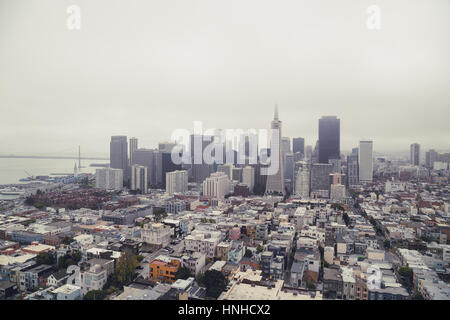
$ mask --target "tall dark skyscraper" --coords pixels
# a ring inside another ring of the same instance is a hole
[[[191,156],[192,166],[191,164],[192,172],[192,178],[194,182],[198,183],[202,183],[213,171],[213,165],[205,163],[203,157],[203,153],[206,147],[211,143],[213,137],[207,136],[205,141],[204,136],[200,135],[190,135],[190,144]],[[199,163],[195,163],[196,156]]]
[[[304,138],[299,137],[297,138],[293,138],[293,153],[301,152],[304,156],[305,153],[304,146]]]
[[[128,181],[129,177],[128,170],[128,147],[127,136],[111,136],[110,147],[110,167],[116,169],[123,169],[123,175],[124,181]]]
[[[319,121],[319,151],[318,157],[319,163],[328,163],[330,159],[340,159],[340,120],[335,116],[323,116]]]
[[[414,143],[410,145],[410,161],[412,165],[419,166],[420,164],[420,146],[418,143]]]

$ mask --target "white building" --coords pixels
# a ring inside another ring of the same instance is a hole
[[[207,258],[214,258],[216,251],[217,245],[221,242],[220,235],[221,233],[217,231],[204,232],[202,231],[194,230],[191,234],[186,237],[184,241],[185,243],[185,247],[186,251],[195,252],[199,252],[205,254]]]
[[[184,193],[188,191],[188,172],[185,170],[176,170],[178,171],[167,172],[166,175],[166,192],[170,195],[172,195],[176,193]]]
[[[301,198],[306,199],[304,198],[309,198],[310,188],[310,172],[306,165],[307,164],[304,164],[298,169],[297,174],[295,178],[295,187],[294,185],[295,194],[301,196]]]
[[[243,168],[243,174],[242,183],[248,186],[251,193],[253,190],[255,182],[255,170],[254,168],[250,166],[245,166],[247,167]]]
[[[203,195],[214,198],[223,199],[225,195],[229,193],[230,187],[230,182],[226,174],[222,172],[217,172],[212,174],[208,179],[207,177],[203,183]]]
[[[131,168],[131,190],[138,190],[145,194],[146,193],[148,192],[148,169],[146,166],[136,165],[132,165]]]
[[[73,285],[69,284],[66,284],[52,291],[56,296],[56,300],[81,300],[82,298],[82,291],[80,287],[78,286]]]
[[[114,169],[109,167],[107,168],[96,169],[96,188],[108,190],[122,190],[123,186],[123,169]]]
[[[359,182],[372,182],[373,178],[373,141],[360,141],[359,146],[358,152],[359,170]]]
[[[146,243],[160,246],[164,247],[170,243],[171,229],[170,227],[161,223],[148,223],[144,225],[141,231],[141,240]]]

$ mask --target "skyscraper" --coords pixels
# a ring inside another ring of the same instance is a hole
[[[129,153],[129,157],[130,165],[134,164],[133,163],[133,154],[138,148],[138,139],[135,137],[133,137],[129,139],[130,149]]]
[[[175,164],[172,160],[172,156],[171,152],[159,151],[155,151],[156,167],[156,184],[165,189],[166,187],[166,173],[182,169],[182,164]]]
[[[213,165],[205,163],[203,158],[203,154],[206,147],[210,144],[212,140],[208,140],[210,139],[205,136],[201,135],[190,135],[190,143],[192,170],[192,177],[194,182],[198,183],[202,183],[210,174],[213,170]]]
[[[295,153],[299,152],[304,155],[305,154],[304,145],[304,138],[299,137],[297,138],[293,138],[293,153]]]
[[[175,193],[183,193],[187,191],[188,191],[188,175],[187,171],[183,170],[176,170],[178,171],[167,172],[166,175],[166,191],[169,195],[173,195]]]
[[[132,165],[131,168],[131,182],[130,189],[132,190],[139,191],[144,194],[148,192],[148,175],[147,173],[148,169],[146,166],[136,165]]]
[[[253,188],[255,184],[255,170],[254,168],[250,166],[247,166],[243,168],[243,176],[242,180],[243,184],[247,185],[249,189],[250,192],[253,192]]]
[[[358,162],[359,172],[359,182],[372,182],[373,178],[373,141],[360,141],[359,146]]]
[[[135,150],[133,154],[133,158],[131,162],[131,166],[137,164],[142,166],[146,166],[148,168],[147,173],[147,177],[148,183],[152,186],[156,185],[156,162],[155,155],[157,151],[153,149],[138,148],[140,149]]]
[[[123,169],[123,177],[124,181],[128,181],[129,177],[128,171],[128,147],[127,136],[111,136],[110,147],[110,167],[116,169]]]
[[[280,194],[285,195],[284,176],[284,172],[283,159],[281,149],[282,124],[278,116],[278,106],[275,107],[274,118],[271,124],[271,138],[270,142],[271,156],[271,167],[279,167],[275,174],[269,175],[268,174],[266,188],[265,194],[272,194],[276,193]],[[279,154],[278,155],[278,165],[274,162],[276,157],[274,157],[275,153]]]
[[[347,156],[347,185],[350,186],[358,185],[359,183],[359,177],[358,156],[358,148],[353,148],[357,150],[355,150],[351,154]]]
[[[340,120],[335,116],[323,116],[319,121],[319,128],[318,163],[329,163],[329,159],[340,159]]]
[[[288,137],[282,137],[281,142],[281,149],[283,157],[288,153],[292,152],[291,151],[291,147],[290,138]]]
[[[294,190],[295,194],[299,196],[304,199],[309,198],[310,186],[310,168],[309,164],[305,161],[300,161],[295,163],[294,170],[294,180],[295,178]]]
[[[215,172],[217,173],[212,173],[210,177],[206,178],[203,183],[203,195],[212,198],[223,199],[225,195],[229,194],[230,186],[230,182],[226,174],[222,172]]]
[[[332,172],[332,165],[330,164],[314,163],[311,168],[311,175],[310,192],[319,192],[325,196],[325,197],[329,197],[330,181],[330,175]]]
[[[418,143],[414,143],[410,145],[410,160],[411,164],[415,166],[419,166],[420,164],[420,146]]]
[[[112,169],[114,168],[106,168],[96,169],[96,188],[108,190],[123,190],[123,169]]]
[[[434,168],[433,167],[434,162],[438,161],[439,157],[439,153],[432,149],[427,152],[426,153],[426,159],[425,164],[426,162],[426,167],[430,168]]]

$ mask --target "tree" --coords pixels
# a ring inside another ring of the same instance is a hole
[[[56,267],[59,270],[64,269],[71,265],[77,265],[79,261],[81,261],[82,255],[81,257],[81,252],[77,250],[70,252],[63,256],[59,258]]]
[[[192,275],[189,269],[185,267],[180,267],[175,274],[175,278],[176,280],[181,279],[185,280],[192,276]]]
[[[206,296],[209,297],[217,299],[221,293],[225,290],[227,284],[227,280],[226,279],[222,273],[216,270],[209,270],[204,273],[202,280],[203,285],[206,287]]]
[[[385,239],[387,240],[384,240],[383,244],[385,249],[389,249],[391,246],[390,240],[389,239]]]
[[[260,253],[264,251],[264,248],[260,245],[258,245],[256,249],[257,253]]]
[[[131,281],[132,281],[135,271],[135,270],[139,264],[137,260],[136,256],[129,253],[123,253],[120,257],[117,262],[116,269],[117,278],[119,282],[123,285]]]
[[[245,252],[244,257],[251,258],[253,255],[252,251],[248,249],[246,249]]]
[[[48,265],[53,265],[55,262],[55,258],[53,254],[46,252],[42,252],[38,254],[36,258],[36,264],[39,265],[43,264]]]
[[[106,297],[107,293],[103,290],[93,290],[88,292],[83,296],[83,300],[102,300]]]
[[[141,263],[144,258],[142,255],[137,255],[136,258],[139,263]]]

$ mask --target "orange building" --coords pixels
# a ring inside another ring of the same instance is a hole
[[[175,281],[175,274],[178,270],[181,264],[179,260],[169,258],[165,259],[156,259],[150,262],[149,267],[149,275],[152,280],[156,281],[172,283]]]

